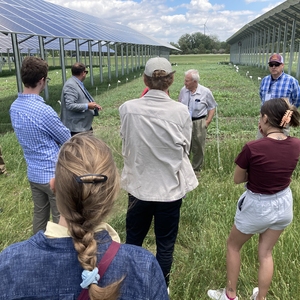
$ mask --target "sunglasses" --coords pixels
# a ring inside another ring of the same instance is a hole
[[[277,67],[281,65],[280,63],[269,63],[269,67],[275,67],[273,66]]]
[[[88,74],[88,70],[85,70],[84,73]]]
[[[46,77],[41,78],[45,80],[43,81],[46,81],[48,84],[51,79],[48,77],[44,78]]]

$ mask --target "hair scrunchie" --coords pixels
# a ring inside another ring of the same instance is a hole
[[[83,281],[82,282],[80,285],[83,289],[88,289],[89,286],[94,283],[94,284],[98,284],[99,278],[100,280],[100,276],[98,273],[98,268],[96,267],[91,271],[87,270],[83,270],[81,276]]]

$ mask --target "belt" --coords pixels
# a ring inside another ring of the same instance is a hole
[[[192,121],[193,121],[201,119],[206,118],[206,115],[202,115],[204,116],[196,117],[192,117]]]

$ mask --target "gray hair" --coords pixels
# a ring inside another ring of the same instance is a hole
[[[192,79],[195,81],[199,82],[200,80],[200,76],[198,70],[194,69],[191,69],[185,72],[185,76],[189,74],[191,74]]]

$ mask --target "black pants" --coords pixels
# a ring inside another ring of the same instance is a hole
[[[73,136],[79,133],[83,133],[85,131],[81,132],[72,132],[71,130],[70,134],[71,132],[71,136]],[[91,131],[92,134],[93,132],[93,128],[91,127],[89,131]],[[86,132],[88,132],[87,130]]]
[[[126,243],[141,246],[148,232],[151,225],[152,219],[154,216],[154,228],[156,240],[156,257],[165,277],[167,287],[169,284],[169,275],[173,260],[174,246],[177,238],[180,215],[180,210],[182,199],[171,202],[165,202],[143,201],[138,199],[131,195],[129,195],[128,210],[126,220]]]

